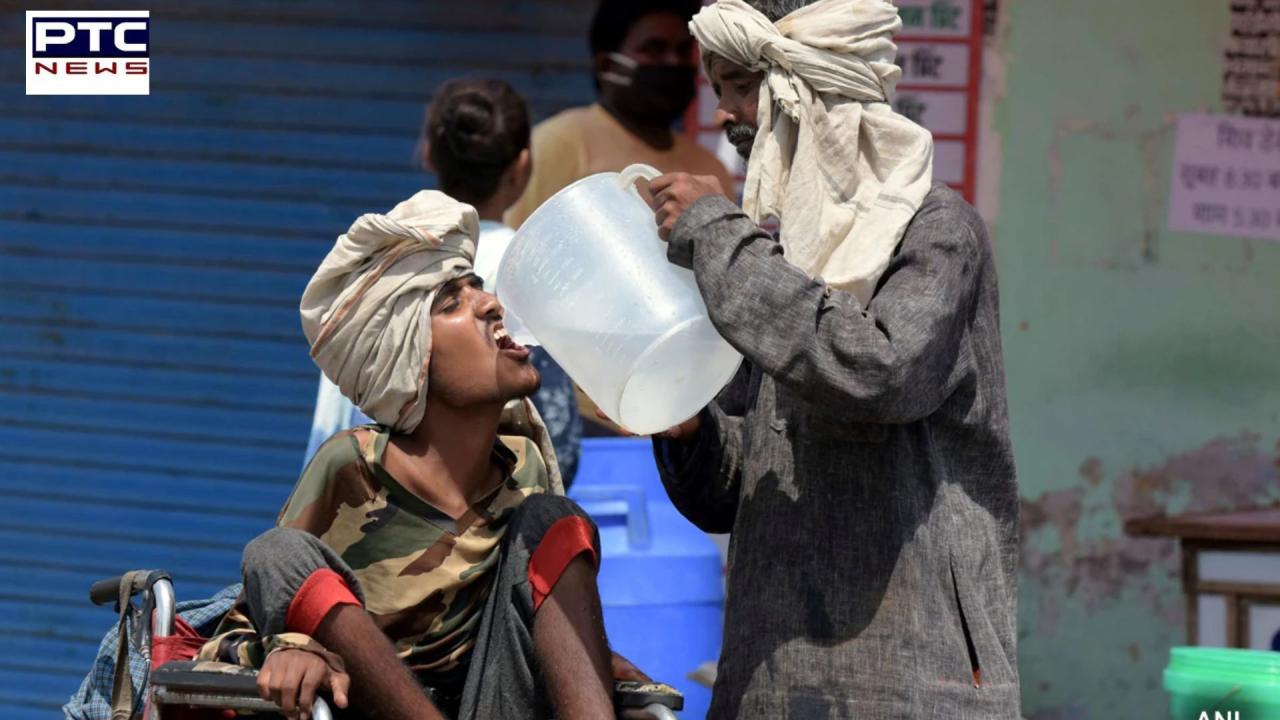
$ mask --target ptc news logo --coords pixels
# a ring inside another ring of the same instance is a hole
[[[149,57],[149,11],[27,11],[26,16],[26,95],[149,95],[150,62]]]

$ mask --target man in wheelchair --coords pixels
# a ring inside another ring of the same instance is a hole
[[[437,192],[423,191],[383,215],[362,215],[336,243],[304,291],[301,320],[316,364],[376,423],[332,436],[308,464],[279,515],[278,526],[248,543],[243,558],[244,591],[198,658],[259,668],[258,691],[292,718],[308,718],[318,691],[330,693],[334,705],[377,718],[612,718],[614,679],[647,680],[637,668],[608,650],[596,582],[598,535],[588,516],[563,494],[550,439],[527,397],[540,385],[528,351],[506,335],[501,306],[470,270],[479,228],[474,209]]]

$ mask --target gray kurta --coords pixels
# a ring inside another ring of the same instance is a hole
[[[732,532],[723,648],[710,718],[893,718],[1018,718],[1019,711],[1016,636],[1018,498],[1008,430],[994,262],[984,226],[971,205],[940,184],[927,195],[868,306],[811,278],[784,260],[780,246],[725,198],[705,197],[687,210],[673,231],[669,252],[672,261],[693,268],[715,326],[749,361],[735,381],[706,412],[696,446],[657,441],[656,449],[666,489],[681,512],[708,532]]]

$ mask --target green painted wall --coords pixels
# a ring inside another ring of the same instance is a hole
[[[992,129],[1000,144],[998,213],[993,224],[1001,275],[1004,336],[1014,442],[1024,503],[1020,657],[1025,715],[1036,720],[1164,716],[1167,702],[1159,680],[1170,646],[1185,642],[1176,548],[1172,541],[1126,539],[1121,528],[1125,517],[1280,503],[1280,244],[1166,231],[1164,218],[1177,112],[1218,110],[1223,50],[1228,30],[1228,0],[1003,0],[998,34],[991,48],[1004,59],[1004,87],[994,106]]]

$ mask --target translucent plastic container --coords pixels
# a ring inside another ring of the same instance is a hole
[[[652,212],[633,184],[661,174],[652,167],[634,164],[620,173],[602,173],[585,178],[561,190],[536,210],[519,229],[503,257],[498,271],[497,290],[502,303],[520,318],[545,349],[607,416],[634,433],[658,433],[693,416],[714,398],[735,373],[742,358],[713,328],[691,272],[668,263]]]
[[[1280,718],[1280,653],[1260,650],[1202,647],[1176,647],[1171,650],[1170,662],[1164,672],[1164,687],[1170,695],[1170,720],[1241,720]]]

